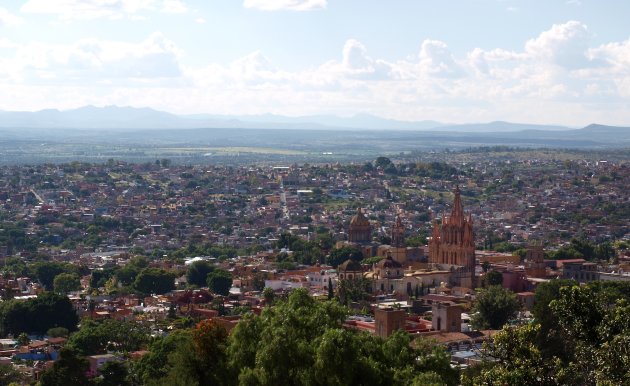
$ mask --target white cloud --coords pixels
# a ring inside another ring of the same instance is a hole
[[[569,21],[568,23],[553,25],[551,29],[540,34],[537,38],[529,40],[525,46],[526,53],[540,59],[549,60],[561,66],[568,68],[577,68],[591,65],[590,60],[586,55],[591,36],[588,30],[587,26],[577,21]]]
[[[307,11],[319,9],[325,9],[327,6],[327,0],[244,0],[243,5],[246,8],[250,8],[268,11],[284,10],[299,11]]]
[[[143,12],[155,12],[159,11],[167,13],[184,13],[188,11],[187,7],[181,0],[29,0],[22,6],[21,11],[25,13],[57,15],[61,20],[89,20],[101,18],[118,19],[127,18],[131,20],[143,20],[142,16],[136,14]]]
[[[164,0],[163,5],[162,12],[167,13],[180,14],[187,13],[188,11],[186,4],[179,0]]]
[[[455,60],[447,45],[444,42],[435,40],[425,40],[422,44],[419,56],[421,69],[434,76],[447,78],[463,76],[462,70]]]
[[[630,120],[630,39],[592,47],[588,27],[576,21],[555,25],[526,41],[516,50],[474,48],[463,54],[454,54],[443,40],[424,40],[418,52],[396,60],[386,60],[371,53],[367,45],[355,39],[349,39],[339,49],[337,57],[303,69],[289,71],[262,52],[256,51],[228,63],[209,63],[201,67],[179,65],[183,54],[175,44],[160,33],[155,33],[143,41],[133,43],[83,39],[69,45],[30,44],[18,46],[5,39],[0,41],[11,57],[0,57],[0,109],[66,108],[89,104],[118,104],[146,106],[184,113],[204,112],[232,114],[272,113],[294,115],[326,113],[349,114],[365,112],[397,119],[432,119],[453,122],[504,120],[545,123],[584,124],[596,121],[613,124],[627,124]]]
[[[98,84],[111,84],[130,81],[145,82],[152,79],[156,80],[179,77],[181,73],[179,62],[179,50],[172,42],[159,33],[154,33],[141,43],[132,43],[91,39],[83,39],[71,45],[46,45],[34,43],[17,47],[15,56],[5,64],[12,79],[18,83],[31,84],[82,84],[89,87]]]
[[[19,25],[23,23],[23,19],[20,17],[11,13],[6,9],[0,7],[0,27],[5,26],[15,26]]]

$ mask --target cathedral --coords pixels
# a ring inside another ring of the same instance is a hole
[[[437,219],[434,219],[433,230],[432,236],[429,242],[429,263],[441,265],[459,266],[454,282],[463,287],[473,288],[475,284],[475,249],[472,216],[464,214],[459,187],[454,192],[454,200],[452,210],[450,216],[443,215],[442,224],[438,225]]]
[[[372,241],[372,226],[360,208],[352,218],[348,228],[348,240],[337,242],[337,249],[350,244],[361,250],[364,257],[378,256],[385,257],[373,265],[371,270],[362,272],[363,277],[370,280],[372,293],[379,294],[385,293],[394,294],[403,298],[425,294],[425,289],[446,285],[453,288],[457,287],[474,288],[476,283],[475,276],[475,248],[472,216],[464,213],[460,191],[457,187],[454,192],[454,201],[450,216],[443,215],[441,224],[434,218],[433,233],[428,244],[428,262],[421,261],[427,247],[407,247],[405,241],[405,226],[399,212],[390,229],[391,241],[389,245],[380,245]],[[358,264],[348,261],[338,266],[339,278],[354,277],[360,273]]]

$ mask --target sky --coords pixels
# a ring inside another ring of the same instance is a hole
[[[65,110],[87,105],[149,107],[178,114],[240,115],[271,114],[294,116],[330,114],[342,116],[366,114],[407,121],[434,120],[451,123],[489,122],[499,120],[528,123],[559,124],[578,127],[593,123],[630,126],[630,0],[189,0],[1,0],[0,13],[0,111],[32,111],[51,108]]]

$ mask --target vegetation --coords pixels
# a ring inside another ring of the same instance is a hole
[[[229,336],[222,326],[210,320],[200,321],[193,329],[172,331],[167,337],[159,337],[149,343],[146,339],[147,332],[135,324],[110,320],[99,322],[84,320],[80,331],[72,335],[59,360],[42,376],[41,385],[58,385],[70,382],[74,385],[125,385],[130,384],[175,385],[333,385],[359,384],[382,385],[456,385],[459,381],[458,372],[450,367],[448,355],[444,349],[424,340],[412,341],[411,335],[398,331],[385,340],[367,333],[349,330],[341,327],[348,311],[335,301],[315,301],[304,289],[293,290],[286,300],[277,300],[275,306],[266,308],[260,316],[247,312]],[[123,354],[149,344],[149,353],[136,361],[130,361],[128,365],[115,361],[100,368],[100,375],[91,379],[86,379],[87,361],[82,356],[111,351]]]
[[[630,310],[630,284],[625,282],[602,282],[579,286],[570,281],[553,281],[537,289],[536,321],[532,324],[521,326],[507,326],[495,336],[493,346],[486,346],[488,356],[495,360],[475,369],[464,376],[464,385],[500,385],[504,384],[535,385],[621,385],[630,384],[630,355],[627,349],[630,338],[630,326],[627,315]]]
[[[145,294],[163,294],[172,290],[176,287],[174,282],[175,278],[174,273],[156,268],[145,268],[139,273],[134,282],[134,288],[138,291]]]
[[[73,307],[71,303],[67,297],[58,295],[50,292],[46,292],[39,295],[35,298],[24,301],[11,300],[0,303],[0,333],[3,335],[12,334],[16,336],[23,332],[44,335],[50,328],[57,327],[62,327],[72,331],[76,330],[78,319]]]
[[[134,351],[139,349],[148,342],[149,330],[138,323],[118,321],[113,319],[107,319],[102,321],[83,320],[81,328],[78,332],[72,334],[68,342],[68,346],[74,348],[76,352],[82,355],[91,355],[102,354],[108,351],[127,352]]]
[[[220,295],[227,296],[232,285],[232,275],[227,271],[220,269],[218,269],[208,274],[207,279],[207,284],[209,288],[212,292]]]
[[[474,328],[481,330],[488,329],[499,329],[515,316],[517,311],[520,309],[520,304],[515,294],[509,290],[497,285],[492,285],[485,289],[480,289],[477,293],[476,299],[472,310],[473,316],[471,321]]]
[[[203,287],[206,285],[207,279],[208,274],[212,272],[214,268],[209,262],[202,260],[198,261],[191,263],[187,270],[186,276],[188,284],[195,285],[199,287]]]

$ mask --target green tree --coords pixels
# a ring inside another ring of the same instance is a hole
[[[68,347],[65,347],[61,349],[59,358],[50,369],[43,373],[40,382],[40,386],[65,386],[69,385],[84,386],[90,385],[86,375],[89,366],[87,360],[79,356],[76,351]]]
[[[181,347],[188,347],[192,338],[191,330],[175,330],[165,337],[156,338],[149,346],[149,353],[143,356],[137,361],[131,363],[130,376],[134,384],[150,384],[150,382],[159,380],[167,376],[173,367],[173,363],[169,359],[169,355],[177,351]]]
[[[79,331],[71,335],[67,345],[77,350],[77,352],[83,355],[91,355],[102,354],[108,351],[127,352],[134,351],[139,349],[148,342],[149,336],[149,332],[148,328],[134,322],[126,321],[120,321],[111,319],[101,321],[87,320],[83,320],[81,328]]]
[[[558,299],[560,295],[560,289],[564,287],[569,287],[579,284],[572,280],[559,280],[557,279],[537,285],[535,293],[535,302],[532,312],[536,322],[540,324],[539,332],[536,341],[542,352],[546,358],[558,357],[566,359],[568,348],[559,323],[559,318],[551,309],[550,305],[552,301]]]
[[[340,264],[349,259],[354,261],[359,262],[363,259],[363,255],[360,249],[356,247],[352,246],[344,246],[344,247],[332,250],[327,258],[327,264],[336,267]]]
[[[128,380],[128,370],[127,365],[123,362],[113,360],[115,361],[109,361],[105,363],[100,367],[99,372],[100,375],[91,382],[94,384],[100,386],[126,386],[131,384]]]
[[[534,324],[515,327],[506,326],[494,336],[492,345],[483,344],[487,354],[494,362],[489,366],[481,367],[481,373],[471,378],[463,376],[462,385],[557,385],[556,361],[546,360],[539,349],[532,343],[539,334],[539,325]]]
[[[486,289],[479,289],[473,307],[473,316],[471,321],[474,328],[479,329],[499,329],[513,317],[520,308],[520,304],[515,294],[509,290],[503,288],[499,286],[491,286]]]
[[[340,303],[346,305],[352,302],[359,302],[367,299],[368,293],[368,289],[370,285],[370,281],[363,276],[359,276],[351,279],[339,279],[337,287],[337,296]]]
[[[48,330],[46,334],[47,335],[54,338],[57,337],[68,337],[69,333],[69,329],[62,327],[53,327]]]
[[[208,274],[207,279],[207,284],[209,288],[212,292],[220,295],[227,296],[232,285],[232,278],[231,274],[227,271],[220,269],[218,269]]]
[[[398,331],[385,340],[368,333],[345,329],[341,326],[347,311],[335,302],[319,302],[310,297],[304,289],[293,290],[287,300],[280,301],[274,307],[265,309],[260,317],[250,313],[236,326],[230,337],[227,351],[230,367],[241,385],[351,385],[355,384],[384,385],[410,385],[416,379],[420,382],[425,379],[441,385],[457,385],[459,377],[457,371],[451,368],[448,353],[441,347],[430,344],[412,344],[410,335],[402,331]]]
[[[194,262],[188,267],[186,275],[188,284],[197,285],[198,287],[202,287],[206,286],[208,274],[212,272],[214,268],[209,262],[203,260]]]
[[[81,285],[80,280],[78,275],[71,273],[62,273],[55,276],[53,283],[55,292],[64,295],[72,291],[76,291],[80,289]]]
[[[23,332],[18,336],[16,340],[17,342],[20,346],[24,346],[28,345],[31,341],[27,334]]]
[[[74,272],[74,268],[62,263],[52,262],[43,262],[35,264],[35,273],[38,280],[46,289],[50,290],[54,288],[54,278],[58,275],[62,273],[70,273]]]
[[[173,290],[175,287],[175,276],[173,273],[157,268],[144,268],[139,274],[134,282],[134,288],[138,291],[145,294],[163,294]]]
[[[267,305],[271,305],[273,302],[275,298],[275,293],[273,289],[269,287],[265,287],[263,291],[263,299],[265,300],[265,304]]]
[[[21,301],[11,300],[0,303],[0,329],[3,334],[10,334],[17,335],[22,332],[44,335],[51,327],[63,327],[71,331],[75,331],[78,321],[78,317],[71,302],[67,297],[49,292],[40,293],[36,298],[25,301]]]
[[[298,289],[291,292],[288,299],[270,308],[265,308],[261,317],[253,317],[256,321],[237,325],[231,337],[230,351],[243,361],[236,363],[241,370],[240,381],[255,379],[264,384],[281,384],[285,385],[302,384],[303,376],[310,371],[314,363],[314,349],[312,342],[330,328],[339,328],[346,315],[346,311],[334,303],[330,302],[319,303],[309,296],[306,290]],[[254,331],[242,331],[250,327]]]
[[[388,158],[383,156],[379,156],[375,161],[375,166],[378,167],[384,168],[392,164],[392,161]]]
[[[204,320],[196,325],[191,334],[191,338],[177,347],[177,349],[169,359],[171,369],[165,380],[164,384],[177,385],[230,385],[235,382],[229,375],[227,354],[228,334],[224,327],[211,320]]]
[[[485,276],[485,281],[486,285],[491,286],[498,285],[502,285],[503,281],[503,274],[500,272],[496,270],[490,270]]]
[[[24,381],[24,377],[21,372],[17,370],[10,364],[0,364],[0,385],[20,385]]]

